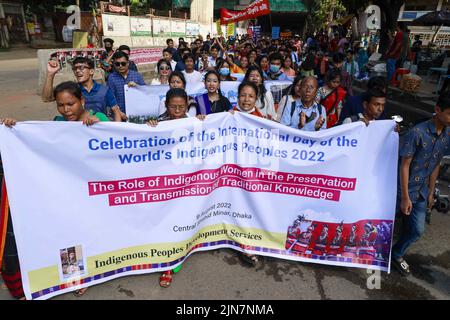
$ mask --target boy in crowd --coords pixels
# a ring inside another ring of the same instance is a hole
[[[366,92],[363,98],[363,106],[364,110],[363,113],[359,113],[356,115],[352,115],[343,120],[343,124],[354,122],[361,120],[368,125],[370,121],[378,120],[383,113],[386,101],[386,93],[378,88],[374,88]]]
[[[118,51],[122,51],[123,52],[129,57],[130,57],[131,50],[129,46],[125,45],[121,45],[120,47],[119,45]],[[132,61],[130,59],[129,64],[129,70],[136,71],[138,71],[136,64]]]
[[[270,66],[267,75],[269,79],[267,80],[273,80],[288,81],[289,77],[284,74],[281,70],[282,63],[283,57],[278,53],[274,53],[270,55],[269,60],[269,64]]]
[[[370,78],[367,84],[367,91],[359,95],[351,96],[347,98],[341,111],[339,123],[342,123],[346,118],[360,114],[364,113],[364,99],[365,95],[367,95],[369,91],[375,88],[384,92],[387,97],[387,81],[385,77],[379,76],[374,77]],[[383,112],[379,119],[382,120],[386,119],[386,114]]]
[[[76,57],[72,63],[72,69],[77,82],[79,85],[83,96],[85,100],[85,109],[93,111],[95,113],[99,112],[107,115],[116,121],[121,121],[126,119],[126,115],[120,111],[120,109],[116,99],[111,89],[104,85],[102,85],[93,80],[95,69],[93,60],[83,57]],[[47,70],[47,76],[43,88],[41,96],[44,102],[50,102],[55,101],[55,97],[53,95],[53,86],[54,78],[60,67],[59,63],[55,60],[48,61]]]
[[[167,39],[166,42],[167,46],[166,50],[167,48],[171,53],[173,58],[177,63],[180,59],[180,58],[177,54],[177,49],[174,48],[174,43],[173,39]]]
[[[397,201],[397,207],[400,203],[400,209],[404,219],[403,229],[397,242],[392,248],[392,264],[402,275],[407,276],[411,273],[410,268],[404,257],[409,247],[421,237],[424,231],[427,208],[432,208],[434,200],[434,189],[439,170],[440,162],[443,156],[449,154],[450,130],[450,91],[440,95],[435,109],[435,113],[432,118],[417,125],[408,132],[400,149],[401,162],[400,169],[400,185],[401,201]]]

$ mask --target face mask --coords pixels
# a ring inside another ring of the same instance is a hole
[[[270,72],[275,73],[277,73],[280,69],[280,67],[275,65],[270,65]]]
[[[224,76],[228,76],[230,74],[230,70],[227,68],[221,68],[219,72],[220,74],[220,75]]]

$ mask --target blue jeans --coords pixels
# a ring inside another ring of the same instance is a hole
[[[396,59],[387,59],[386,67],[387,69],[387,79],[389,83],[391,81],[395,71],[396,67]]]
[[[397,242],[393,247],[392,252],[392,258],[397,260],[403,257],[409,247],[421,237],[424,232],[425,228],[425,221],[427,209],[427,200],[421,199],[420,201],[413,203],[412,211],[409,216],[404,215],[404,222],[403,229],[401,233],[400,237]]]

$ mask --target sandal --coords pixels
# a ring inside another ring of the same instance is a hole
[[[171,284],[173,279],[172,272],[170,269],[169,271],[165,271],[160,277],[159,282],[160,280],[160,286],[164,288],[166,288],[170,287]]]
[[[79,289],[73,292],[74,296],[79,297],[83,296],[86,293],[87,289],[88,288],[81,288],[83,289]]]
[[[239,254],[240,258],[246,263],[252,266],[252,267],[256,267],[256,266],[260,261],[258,256],[257,255],[242,253]]]
[[[407,262],[403,259],[395,260],[397,259],[392,259],[392,261],[393,265],[402,276],[409,276],[411,273],[410,268]]]

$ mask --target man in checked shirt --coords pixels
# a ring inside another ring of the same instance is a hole
[[[401,196],[400,207],[404,220],[403,229],[397,242],[393,247],[392,254],[392,264],[402,275],[407,276],[411,273],[408,263],[404,260],[404,256],[408,248],[421,237],[424,231],[427,208],[431,208],[434,202],[433,195],[442,157],[450,153],[450,91],[445,91],[439,98],[435,110],[435,114],[432,118],[417,125],[408,132],[400,149],[401,162],[400,169],[400,186]]]

